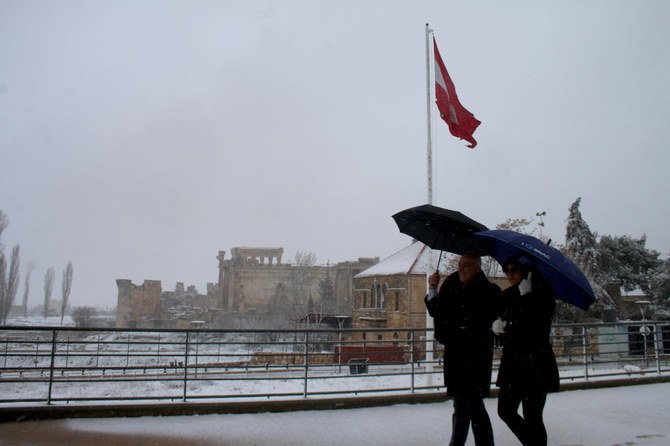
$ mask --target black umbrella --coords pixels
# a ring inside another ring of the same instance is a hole
[[[488,230],[485,226],[457,211],[442,208],[426,204],[401,211],[392,216],[401,232],[410,236],[417,240],[422,242],[430,248],[462,255],[468,253],[479,254],[480,250],[473,233]]]

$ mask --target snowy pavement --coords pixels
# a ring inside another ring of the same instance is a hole
[[[79,419],[9,423],[0,424],[0,445],[24,446],[31,445],[143,445],[188,446],[192,445],[259,446],[267,445],[326,446],[369,446],[444,445],[448,443],[452,407],[451,402],[392,406],[358,409],[251,414],[124,418]],[[590,390],[577,390],[548,395],[545,417],[550,445],[565,446],[657,446],[670,444],[670,383]],[[487,405],[492,421],[497,445],[515,445],[519,444],[496,414],[497,399],[488,399]],[[475,445],[471,434],[467,445]]]

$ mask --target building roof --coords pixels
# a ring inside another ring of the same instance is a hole
[[[428,264],[429,254],[432,253],[432,263],[436,266],[441,251],[436,251],[429,248],[421,242],[414,242],[409,246],[395,253],[369,268],[356,275],[354,278],[395,275],[426,274],[426,269]],[[441,266],[445,266],[447,253],[442,255]]]

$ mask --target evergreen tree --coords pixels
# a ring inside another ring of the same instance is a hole
[[[661,263],[658,252],[646,248],[646,236],[636,239],[626,235],[624,236],[604,236],[600,238],[597,247],[599,254],[599,267],[602,280],[604,284],[615,284],[627,291],[638,288],[648,293],[651,283],[652,276]]]
[[[660,318],[670,319],[670,259],[660,260],[656,268],[651,273],[651,277],[649,291],[649,295],[656,307],[656,316]]]
[[[335,303],[334,284],[330,277],[330,269],[327,264],[326,278],[320,281],[318,287],[318,291],[322,301],[328,306],[333,309],[335,308]]]
[[[582,271],[590,282],[598,301],[589,308],[590,316],[601,318],[604,310],[615,310],[616,306],[606,289],[600,273],[599,264],[599,253],[597,249],[597,234],[592,233],[587,223],[582,217],[579,207],[581,202],[581,196],[572,203],[569,209],[569,215],[566,227],[566,244],[562,250]],[[556,313],[559,321],[580,322],[585,318],[586,314],[572,306],[559,302]]]
[[[569,215],[566,227],[566,244],[564,249],[566,254],[578,265],[589,279],[598,281],[598,266],[599,254],[596,248],[596,238],[597,234],[592,233],[588,225],[583,219],[579,208],[581,201],[581,196],[572,203],[569,209]]]

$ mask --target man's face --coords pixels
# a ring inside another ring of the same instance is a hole
[[[479,263],[478,258],[472,255],[464,255],[459,259],[458,266],[458,272],[459,278],[462,283],[466,285],[470,283],[478,274],[481,268]]]

